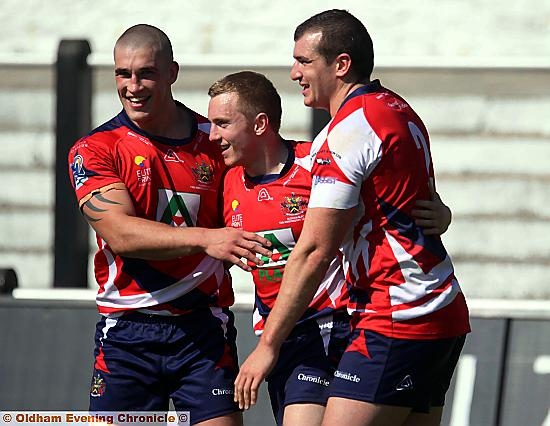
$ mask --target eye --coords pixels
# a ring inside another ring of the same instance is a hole
[[[118,69],[116,70],[115,71],[115,75],[116,77],[125,78],[130,78],[130,72],[127,70],[122,69]]]
[[[155,76],[155,71],[152,69],[145,69],[139,72],[139,77],[143,79],[150,79]]]

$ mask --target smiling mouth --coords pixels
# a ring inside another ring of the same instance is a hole
[[[133,105],[141,105],[146,102],[149,98],[150,97],[144,97],[130,96],[125,98]]]
[[[222,153],[230,148],[230,145],[228,144],[222,144],[221,143],[220,148],[222,152]]]

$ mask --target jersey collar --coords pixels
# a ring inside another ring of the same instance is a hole
[[[371,81],[364,85],[356,89],[347,96],[342,103],[339,108],[340,110],[344,104],[355,97],[370,93],[374,93],[380,91],[381,87],[382,87],[379,79],[374,79],[376,80]]]
[[[267,184],[275,181],[286,174],[291,168],[295,161],[295,155],[294,150],[292,146],[288,141],[285,140],[283,141],[286,146],[288,151],[288,155],[287,159],[283,168],[279,173],[262,175],[252,177],[245,173],[247,179],[255,184]]]
[[[134,124],[123,109],[120,114],[120,118],[123,125],[129,128],[134,132],[146,137],[150,140],[156,141],[166,145],[177,146],[184,145],[192,141],[196,134],[198,127],[196,118],[195,113],[188,108],[183,104],[176,100],[177,108],[182,108],[186,110],[189,114],[191,118],[192,122],[191,126],[192,128],[191,136],[187,138],[181,139],[175,139],[151,134],[141,129]]]

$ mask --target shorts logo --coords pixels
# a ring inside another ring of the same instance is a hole
[[[91,397],[99,397],[103,396],[104,392],[105,392],[106,384],[103,378],[98,374],[92,378],[92,380],[90,392]]]
[[[212,395],[217,396],[229,395],[233,395],[234,392],[233,389],[223,389],[215,388],[213,389],[212,390]]]
[[[341,378],[341,379],[357,383],[361,381],[361,378],[354,374],[348,372],[344,372],[337,370],[334,373],[334,377]]]
[[[318,376],[307,375],[302,373],[301,373],[297,376],[298,380],[303,381],[315,383],[323,386],[328,387],[330,383],[330,381],[322,377]]]
[[[402,380],[396,387],[396,390],[399,391],[405,390],[409,390],[413,389],[413,383],[412,379],[410,375],[406,375]]]

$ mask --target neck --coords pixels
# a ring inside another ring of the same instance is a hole
[[[289,154],[287,146],[283,139],[277,134],[273,134],[258,141],[262,148],[252,163],[245,166],[245,170],[248,175],[253,177],[271,174],[279,174],[284,167],[288,158]]]
[[[187,110],[178,106],[174,100],[163,110],[162,116],[150,123],[136,123],[136,125],[146,132],[150,134],[172,139],[184,139],[189,137],[191,132],[191,125],[192,121]]]
[[[364,83],[344,83],[336,90],[335,94],[331,97],[329,111],[331,118],[335,116],[338,110],[347,96],[355,90],[365,85]]]

